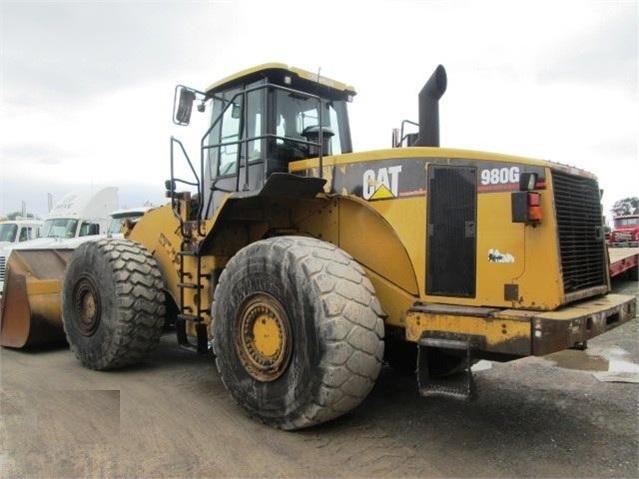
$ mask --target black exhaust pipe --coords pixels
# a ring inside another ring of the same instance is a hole
[[[439,116],[438,101],[446,91],[447,83],[447,78],[445,68],[441,65],[439,65],[419,93],[419,135],[417,139],[411,146],[423,146],[440,147],[439,134]]]

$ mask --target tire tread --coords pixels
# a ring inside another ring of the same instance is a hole
[[[304,274],[317,297],[317,303],[323,312],[324,319],[317,325],[319,338],[328,346],[320,364],[322,374],[319,392],[293,419],[274,421],[271,417],[267,422],[257,414],[253,414],[256,418],[282,429],[297,429],[311,426],[340,416],[357,406],[372,389],[382,366],[384,329],[382,310],[373,288],[363,269],[349,254],[332,244],[312,238],[291,236],[282,236],[253,243],[239,252],[229,263],[238,261],[246,262],[255,251],[266,249],[270,256],[296,262],[297,268],[290,268],[289,279],[292,283],[300,283],[305,280],[295,276]],[[216,300],[220,287],[227,279],[226,269],[220,277],[220,283],[216,289]],[[225,384],[224,371],[217,359],[218,370]],[[213,348],[217,355],[216,342],[213,337]]]
[[[87,357],[79,352],[66,328],[67,339],[75,355],[86,367],[97,370],[106,370],[119,368],[140,362],[144,357],[158,345],[163,329],[165,312],[162,276],[155,260],[145,247],[129,240],[104,238],[95,242],[90,246],[97,249],[107,260],[112,270],[115,281],[115,289],[118,293],[117,320],[109,343],[102,357]]]

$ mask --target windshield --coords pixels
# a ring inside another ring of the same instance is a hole
[[[118,234],[122,233],[122,229],[124,225],[126,220],[128,219],[134,222],[142,216],[143,216],[144,212],[129,212],[127,213],[120,213],[112,218],[107,230],[107,234]]]
[[[291,92],[277,90],[276,95],[276,133],[278,137],[276,144],[280,145],[287,142],[282,137],[290,138],[304,142],[309,141],[306,132],[313,128],[319,126],[320,119],[319,102],[315,99],[302,96]],[[338,121],[339,115],[334,105],[340,102],[326,102],[321,117],[322,127],[331,132],[331,138],[325,155],[336,155],[342,153],[342,142],[340,136],[340,126]],[[308,148],[302,143],[291,143],[294,148]]]
[[[213,125],[209,133],[206,147],[209,157],[209,170],[207,175],[211,178],[235,175],[239,166],[243,165],[247,154],[249,162],[262,159],[265,154],[272,160],[288,161],[316,157],[315,146],[319,143],[318,134],[320,122],[323,130],[323,136],[327,139],[323,155],[338,155],[350,150],[350,139],[346,138],[348,134],[346,116],[346,106],[344,101],[337,100],[320,102],[318,98],[308,94],[273,87],[269,89],[269,99],[265,96],[266,90],[259,88],[242,95],[242,89],[236,88],[215,94],[211,116]],[[273,112],[268,119],[264,118],[268,103],[273,106]],[[276,139],[265,139],[264,135],[276,135]],[[260,84],[247,85],[247,89],[257,88]]]
[[[0,241],[5,242],[14,242],[15,240],[17,229],[17,225],[13,224],[0,224]]]
[[[44,222],[43,231],[43,237],[54,238],[71,238],[75,237],[78,221],[73,219],[64,219],[60,218],[58,219],[49,219]]]
[[[118,234],[122,232],[122,228],[124,223],[125,217],[121,217],[123,218],[113,218],[110,223],[107,230],[107,234]]]
[[[619,218],[614,221],[614,223],[616,228],[632,226],[636,226],[639,225],[639,216],[635,217]]]

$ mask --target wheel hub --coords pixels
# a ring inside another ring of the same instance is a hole
[[[292,340],[290,333],[290,324],[285,311],[280,302],[272,296],[264,293],[258,293],[249,297],[240,308],[237,318],[235,333],[235,343],[236,351],[246,371],[255,379],[266,382],[272,381],[280,377],[285,371],[288,366],[290,359]]]
[[[101,313],[101,309],[100,296],[94,280],[88,276],[83,276],[77,281],[73,294],[73,299],[74,317],[77,318],[77,325],[80,332],[86,336],[92,336],[96,331],[100,323]]]

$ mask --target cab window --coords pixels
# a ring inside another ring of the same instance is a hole
[[[19,238],[19,242],[26,241],[29,239],[30,239],[30,234],[29,236],[30,229],[26,227],[23,227],[20,232]]]
[[[221,127],[219,165],[218,175],[223,176],[229,174],[235,173],[237,165],[238,142],[240,133],[239,131],[242,106],[241,105],[241,97],[238,97],[231,106],[226,109],[221,121]]]
[[[17,230],[17,226],[14,224],[10,224],[0,224],[0,241],[7,242],[14,242],[16,236]]]
[[[303,150],[308,148],[301,142],[306,142],[305,132],[309,129],[320,125],[320,108],[319,101],[296,93],[276,90],[276,113],[275,132],[278,137],[276,143],[280,145],[287,143],[287,139],[298,140],[288,144],[295,144],[297,148]],[[343,152],[340,134],[339,116],[334,102],[323,102],[321,123],[323,128],[329,129],[334,134],[331,138],[329,151],[324,154],[337,155]]]
[[[97,223],[83,222],[82,223],[80,229],[79,235],[77,236],[85,236],[97,234],[99,233],[99,226]]]
[[[262,115],[264,91],[260,90],[252,91],[246,94],[246,107],[245,118],[242,117],[244,96],[238,94],[241,89],[232,89],[225,92],[218,93],[213,97],[212,122],[218,121],[208,136],[209,175],[212,177],[233,175],[237,173],[238,160],[243,164],[247,154],[249,161],[260,159],[263,151],[263,139],[260,138],[263,133],[263,113]],[[240,140],[254,138],[246,143]]]

